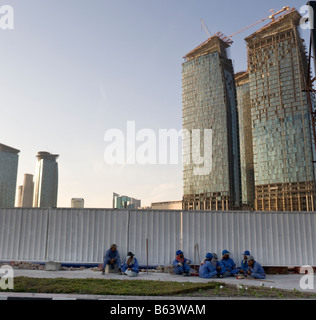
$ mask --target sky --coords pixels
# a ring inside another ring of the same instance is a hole
[[[0,143],[20,149],[17,186],[23,184],[24,173],[35,174],[36,155],[39,150],[58,154],[59,171],[58,207],[70,207],[72,198],[84,198],[86,208],[111,208],[113,192],[141,199],[143,206],[149,206],[152,202],[182,200],[182,167],[181,158],[177,163],[129,164],[109,164],[104,154],[110,143],[103,138],[112,128],[123,133],[126,149],[128,140],[127,129],[128,122],[133,122],[136,134],[145,128],[153,133],[159,146],[159,130],[182,129],[182,98],[181,75],[183,56],[208,38],[207,33],[200,22],[202,18],[210,34],[220,31],[227,36],[271,15],[270,9],[278,10],[285,6],[295,7],[299,11],[306,1],[267,1],[248,0],[244,1],[184,0],[66,0],[7,0],[1,2],[0,7],[6,4],[12,6],[14,13],[14,29],[0,30]],[[247,70],[247,53],[244,38],[266,24],[268,20],[234,36],[230,52],[235,72]],[[309,30],[301,30],[302,37],[308,39]],[[143,143],[137,142],[137,148]]]

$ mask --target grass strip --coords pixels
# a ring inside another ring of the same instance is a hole
[[[38,293],[73,294],[112,295],[145,296],[169,296],[179,295],[183,297],[237,297],[260,298],[275,298],[306,299],[310,298],[316,299],[315,293],[311,293],[294,290],[283,290],[275,288],[236,285],[212,281],[205,283],[177,282],[146,280],[130,280],[108,279],[100,279],[88,278],[84,279],[52,278],[44,278],[14,277],[14,290],[0,290],[0,291]]]
[[[175,295],[183,293],[188,293],[201,290],[214,289],[220,284],[213,282],[206,283],[176,282],[146,280],[135,280],[95,279],[89,278],[85,279],[49,278],[14,277],[14,290],[1,290],[3,291],[18,292],[41,293],[53,293],[76,294],[109,295],[119,295],[154,296]]]

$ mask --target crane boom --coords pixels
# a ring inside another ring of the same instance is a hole
[[[208,37],[211,37],[211,35],[202,18],[201,21],[201,22],[206,33]]]
[[[256,22],[251,25],[244,28],[234,33],[227,38],[229,38],[233,37],[233,36],[250,28],[268,19],[271,19],[273,21],[275,20],[275,16],[283,12],[284,11],[289,11],[290,9],[290,7],[289,6],[285,6],[280,10],[275,13],[274,14],[273,9],[269,10],[270,11],[273,13],[267,17]]]

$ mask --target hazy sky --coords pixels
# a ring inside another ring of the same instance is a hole
[[[1,113],[0,142],[20,150],[17,186],[22,184],[24,173],[35,174],[36,152],[43,151],[59,154],[59,180],[58,207],[69,207],[72,197],[84,197],[86,207],[112,207],[112,192],[129,195],[142,200],[142,206],[158,201],[180,200],[182,196],[182,164],[108,165],[104,159],[104,152],[109,143],[104,141],[104,134],[112,127],[126,132],[127,121],[135,121],[136,131],[148,128],[157,134],[160,129],[182,129],[181,65],[185,54],[207,39],[207,35],[201,24],[201,17],[212,35],[219,30],[228,35],[268,16],[272,8],[277,10],[286,5],[299,9],[307,1],[267,1],[159,0],[66,0],[7,0],[0,3],[11,5],[14,10],[14,30],[0,30],[0,109]],[[230,52],[236,72],[247,69],[245,37],[265,24],[262,23],[235,36]],[[308,30],[301,34],[307,38]]]

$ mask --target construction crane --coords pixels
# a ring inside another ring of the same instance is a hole
[[[270,20],[275,21],[275,16],[285,11],[290,11],[290,7],[288,6],[284,6],[283,8],[274,13],[274,10],[272,9],[268,11],[272,13],[269,16],[254,23],[236,32],[235,32],[229,36],[228,37],[223,35],[221,32],[218,32],[212,36],[217,36],[229,44],[232,44],[233,42],[231,38],[237,34],[238,34],[258,24],[267,20],[268,19],[272,19]],[[211,35],[206,25],[203,20],[202,18],[201,21],[201,22],[204,29],[209,39],[211,36]]]
[[[274,11],[273,9],[269,10],[269,12],[273,12],[269,16],[256,22],[255,23],[240,30],[236,32],[235,32],[228,37],[230,39],[237,34],[242,32],[264,21],[268,19],[271,19],[273,21],[275,20],[275,16],[285,11],[290,11],[290,7],[289,6],[285,6],[280,10],[274,13]]]
[[[211,38],[211,35],[208,29],[203,20],[202,18],[201,21],[201,22],[206,33],[209,39],[210,36]]]

